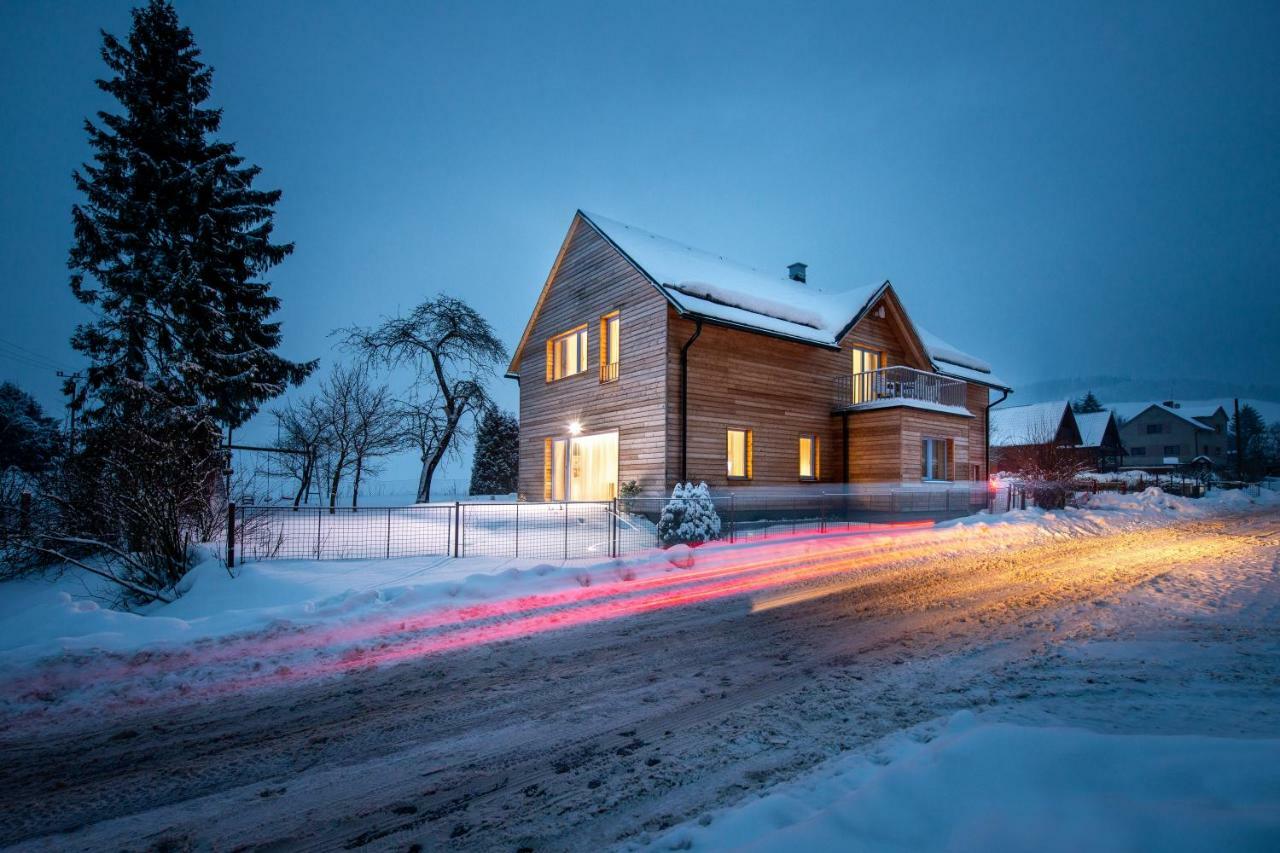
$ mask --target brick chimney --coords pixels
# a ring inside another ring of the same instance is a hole
[[[788,265],[788,274],[790,279],[802,284],[806,282],[806,276],[807,264],[800,262],[796,262]]]

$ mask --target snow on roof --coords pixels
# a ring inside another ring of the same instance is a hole
[[[1139,402],[1126,402],[1115,404],[1109,406],[1117,415],[1127,421],[1154,407],[1198,429],[1211,431],[1212,428],[1195,418],[1199,416],[1209,416],[1213,414],[1214,409],[1205,410],[1201,408],[1188,410],[1181,406],[1175,409],[1165,405],[1161,402],[1143,401]]]
[[[880,284],[831,293],[811,284],[801,284],[783,276],[768,274],[719,255],[700,250],[626,224],[584,211],[585,217],[655,281],[672,302],[683,311],[813,343],[835,346],[842,331],[885,287]]]
[[[1104,439],[1106,428],[1113,416],[1110,411],[1089,413],[1076,413],[1075,417],[1081,436],[1081,442],[1080,447],[1100,447]]]
[[[989,363],[985,361],[962,351],[921,327],[917,326],[917,330],[932,359],[983,373],[990,373],[992,368]]]
[[[682,312],[820,345],[836,346],[849,325],[885,290],[887,282],[833,293],[809,283],[801,284],[781,275],[771,275],[716,254],[697,249],[609,218],[583,211],[583,216],[643,270]],[[918,335],[937,371],[954,378],[1008,389],[1009,385],[991,373],[990,364],[917,327]]]
[[[993,409],[990,413],[990,444],[994,447],[1004,447],[1037,444],[1054,439],[1065,413],[1069,408],[1069,402],[1064,400]]]
[[[1194,418],[1211,416],[1220,408],[1231,418],[1234,410],[1234,398],[1209,399],[1177,401],[1180,406],[1174,411]],[[1251,398],[1239,398],[1240,407],[1249,405],[1259,412],[1265,422],[1269,424],[1280,421],[1280,402]],[[1154,401],[1135,401],[1117,403],[1107,405],[1121,417],[1130,419],[1148,408]]]
[[[991,366],[985,361],[960,350],[917,324],[916,329],[936,370],[941,374],[955,378],[1005,389],[1012,388],[1006,382],[991,372]]]

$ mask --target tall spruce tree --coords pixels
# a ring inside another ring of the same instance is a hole
[[[487,495],[508,494],[517,491],[519,426],[515,415],[491,406],[483,414],[477,431],[475,452],[469,490],[471,495]]]
[[[80,301],[94,306],[97,319],[79,326],[71,343],[91,361],[87,375],[89,420],[134,419],[159,410],[238,427],[265,402],[308,376],[315,363],[294,363],[274,353],[281,340],[279,324],[269,319],[280,305],[261,276],[292,252],[292,243],[272,243],[273,215],[281,191],[254,189],[259,167],[245,166],[233,143],[216,140],[222,111],[206,106],[213,71],[202,62],[190,30],[182,26],[171,3],[155,0],[135,10],[127,44],[103,31],[102,57],[113,75],[96,83],[120,104],[119,113],[102,111],[84,123],[94,155],[73,178],[85,201],[73,207],[75,236],[69,259],[72,291]]]
[[[1073,411],[1078,414],[1087,413],[1095,413],[1104,411],[1104,408],[1094,393],[1090,390],[1087,394],[1072,405]]]

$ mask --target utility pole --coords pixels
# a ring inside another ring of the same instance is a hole
[[[70,398],[68,405],[69,415],[68,456],[73,455],[75,442],[75,430],[76,414],[80,404],[77,383],[85,378],[78,372],[69,374],[59,369],[55,374],[66,381],[63,388],[69,388]]]
[[[1234,418],[1235,436],[1237,477],[1242,483],[1244,479],[1243,464],[1243,448],[1239,399],[1234,397]]]

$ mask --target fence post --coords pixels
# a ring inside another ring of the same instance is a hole
[[[226,560],[228,569],[234,567],[235,563],[235,537],[236,505],[234,501],[229,501],[227,505],[227,555]],[[30,497],[25,492],[22,497],[26,499]],[[24,506],[26,502],[24,499]]]
[[[568,503],[566,500],[562,505],[564,513],[564,560],[568,560],[568,540],[569,522]]]
[[[730,495],[730,543],[733,544],[736,540],[736,503],[735,496],[732,492]]]
[[[318,561],[321,557],[321,529],[323,513],[322,506],[317,505],[317,525],[316,548],[316,558]]]
[[[617,505],[617,499],[613,498],[610,504],[610,558],[618,558],[617,538],[618,530]]]
[[[391,507],[387,507],[387,524],[386,531],[387,529],[386,546],[386,558],[390,558],[390,547],[391,525],[391,515],[392,511]]]
[[[519,521],[519,501],[518,497],[515,506],[515,557],[519,558],[519,532],[520,528]]]
[[[459,501],[455,501],[454,514],[454,540],[453,544],[454,556],[457,559],[460,555],[460,551],[459,547],[460,539],[461,505]]]
[[[32,496],[29,491],[23,491],[20,496],[19,505],[19,533],[21,537],[25,538],[29,536],[31,527],[31,508]]]

